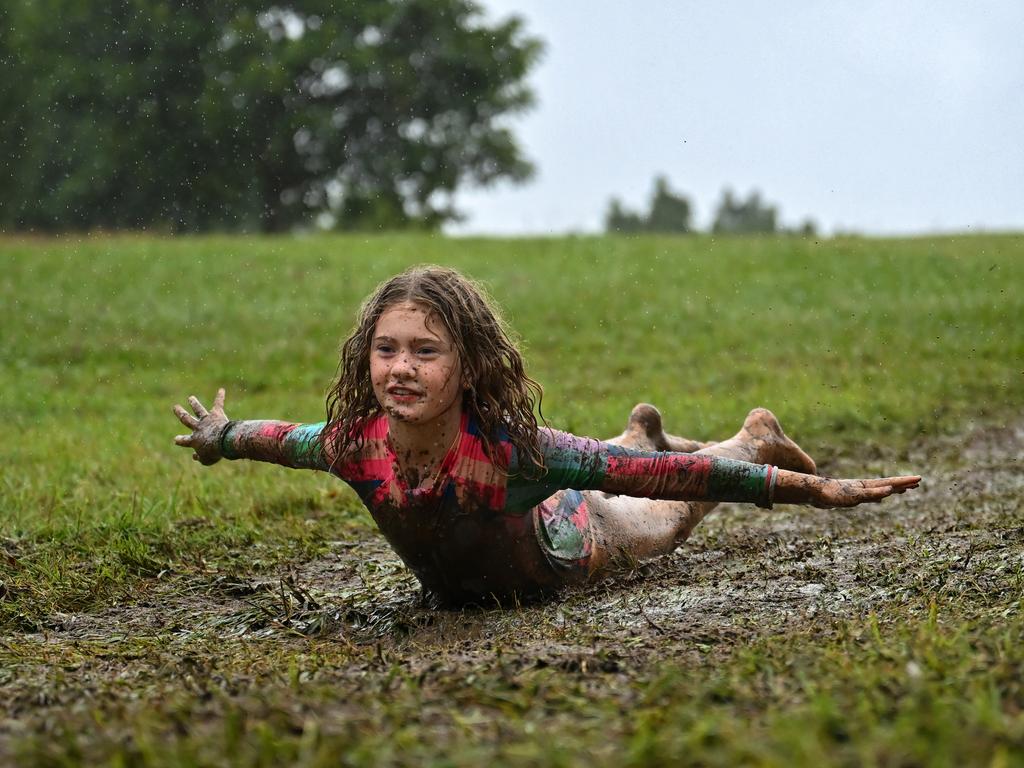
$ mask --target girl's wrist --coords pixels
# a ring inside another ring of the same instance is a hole
[[[229,430],[234,426],[235,421],[228,420],[221,429],[217,442],[219,457],[225,457],[225,440]]]
[[[772,509],[775,498],[775,491],[780,470],[776,465],[766,465],[763,493],[761,500],[756,502],[756,506],[765,509]]]
[[[813,504],[819,499],[821,490],[825,482],[825,478],[787,470],[776,469],[774,496],[774,501],[779,503],[794,504]]]

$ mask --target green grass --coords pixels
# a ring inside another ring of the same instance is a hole
[[[234,418],[323,419],[323,398],[356,307],[376,283],[414,262],[454,265],[487,284],[521,338],[531,374],[545,385],[544,411],[554,426],[598,437],[618,433],[633,403],[647,400],[661,407],[669,431],[706,440],[731,435],[751,406],[766,405],[813,455],[887,472],[928,471],[907,458],[914,441],[958,434],[972,425],[1017,420],[1024,402],[1024,236],[888,239],[573,238],[537,240],[457,240],[423,236],[157,239],[133,237],[0,240],[0,397],[6,429],[0,452],[0,629],[13,642],[57,613],[89,612],[136,599],[162,580],[222,572],[262,574],[325,553],[331,540],[358,539],[372,525],[353,494],[331,477],[235,462],[204,470],[170,442],[180,429],[169,408],[192,393],[208,402],[220,384],[228,389],[227,412]],[[819,636],[770,640],[735,656],[719,675],[683,666],[639,677],[630,700],[641,708],[629,726],[610,726],[624,699],[608,685],[573,693],[557,674],[542,670],[505,696],[514,728],[534,722],[533,706],[562,714],[534,724],[535,738],[554,722],[577,734],[542,755],[551,765],[611,727],[605,758],[635,764],[691,753],[705,763],[816,761],[828,745],[843,744],[849,762],[919,763],[932,739],[952,756],[999,759],[1007,745],[1021,747],[1021,724],[1001,696],[1021,702],[1019,682],[977,670],[977,652],[1020,671],[1021,654],[964,602],[948,606],[947,626],[893,614],[890,646],[873,645],[849,625]],[[201,765],[216,742],[235,739],[246,764],[270,764],[275,754],[312,764],[338,747],[327,736],[310,737],[288,716],[257,716],[246,699],[226,698],[225,713],[193,738],[169,738],[160,724],[140,721],[126,761]],[[443,763],[443,743],[400,722],[422,694],[407,680],[383,727],[348,732],[347,754],[404,743]],[[513,738],[487,738],[472,724],[456,763],[498,753],[511,762],[541,759]],[[945,677],[926,665],[883,718],[877,708],[916,648],[954,671]],[[25,741],[32,755],[75,763],[73,740]],[[175,687],[169,701],[196,718],[193,694]],[[465,695],[487,697],[478,687],[504,684],[492,669]],[[738,753],[731,745],[747,727],[758,737]],[[857,716],[836,726],[834,713],[852,707]],[[1005,631],[1022,632],[1016,617]]]
[[[463,675],[433,676],[418,675],[400,660],[381,658],[371,649],[358,653],[338,642],[310,641],[301,648],[221,642],[192,649],[176,666],[151,643],[105,644],[79,642],[61,652],[32,648],[36,661],[58,671],[50,704],[75,705],[59,692],[80,668],[144,659],[158,673],[147,679],[134,672],[88,687],[96,714],[54,717],[48,728],[19,742],[19,765],[99,764],[160,766],[231,765],[479,765],[485,763],[530,766],[634,766],[657,765],[1020,765],[1024,756],[1021,606],[995,629],[982,611],[956,616],[953,625],[931,602],[897,614],[871,615],[861,622],[819,622],[798,635],[764,637],[722,659],[681,666],[668,660],[638,674],[609,663],[591,668],[519,667],[499,654],[492,666]],[[133,711],[124,702],[126,685],[141,691],[146,705]]]

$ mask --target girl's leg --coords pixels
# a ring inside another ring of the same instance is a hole
[[[590,563],[590,578],[601,578],[624,562],[629,564],[671,552],[689,536],[695,526],[716,506],[716,502],[661,501],[584,491],[589,510],[594,542]],[[770,463],[786,469],[813,474],[816,470],[813,460],[786,436],[774,415],[766,409],[756,408],[749,413],[740,431],[728,440],[702,448],[694,452],[759,463]],[[660,413],[652,405],[640,404],[633,409],[626,432],[607,442],[643,450],[663,450],[669,441],[662,429]]]

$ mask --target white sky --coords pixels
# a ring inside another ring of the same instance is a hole
[[[532,183],[461,192],[456,199],[470,220],[447,231],[459,234],[484,233],[517,234],[600,231],[610,196],[619,196],[630,208],[646,207],[655,174],[662,173],[695,204],[697,224],[705,228],[726,184],[743,196],[755,186],[765,199],[778,205],[785,225],[811,216],[825,232],[854,230],[873,234],[963,230],[1024,229],[1024,0],[862,2],[630,0],[478,0],[492,19],[516,13],[525,19],[528,32],[546,40],[546,54],[529,79],[540,103],[512,126],[538,171]]]

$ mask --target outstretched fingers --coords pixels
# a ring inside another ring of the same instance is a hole
[[[822,508],[851,507],[866,503],[876,503],[893,494],[901,494],[910,489],[918,487],[921,476],[899,476],[886,478],[837,480],[838,479],[822,479],[820,486],[813,490],[811,503]]]
[[[893,494],[901,494],[910,489],[917,488],[921,480],[921,476],[899,476],[893,477],[854,481],[854,487],[849,499],[853,504],[877,502]]]
[[[216,413],[223,414],[224,410],[224,405],[226,393],[225,388],[222,387],[218,389],[213,405],[212,411]]]
[[[197,429],[200,420],[186,411],[182,406],[175,404],[173,408],[174,413],[182,424],[193,430]]]
[[[222,445],[225,428],[230,422],[224,412],[225,388],[218,388],[211,411],[207,409],[195,395],[187,397],[187,403],[195,413],[190,413],[178,403],[173,406],[173,412],[182,424],[191,430],[191,434],[178,435],[174,437],[174,445],[193,449],[193,458],[205,465],[211,465],[223,458]]]
[[[922,478],[916,475],[914,476],[900,476],[884,478],[880,478],[867,481],[862,481],[869,487],[889,487],[891,493],[903,493],[904,491],[918,487]]]
[[[203,404],[194,396],[189,396],[188,401],[189,404],[200,420],[206,417],[209,413]]]
[[[890,485],[876,485],[871,487],[862,489],[859,493],[855,494],[853,498],[854,503],[870,503],[880,501],[893,493],[893,487]]]

